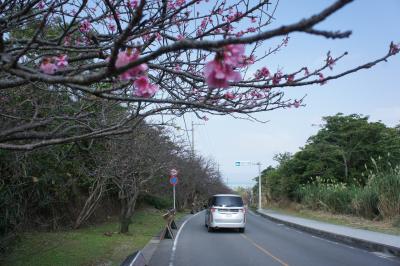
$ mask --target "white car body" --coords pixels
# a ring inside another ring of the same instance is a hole
[[[240,232],[244,232],[246,221],[246,209],[243,203],[242,199],[239,195],[231,194],[218,194],[213,196],[209,199],[206,211],[205,218],[205,225],[208,229],[209,232],[219,228],[238,228]]]

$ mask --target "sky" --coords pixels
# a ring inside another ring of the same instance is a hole
[[[261,123],[237,119],[226,116],[211,116],[207,122],[199,120],[190,114],[185,115],[189,130],[191,121],[203,124],[195,127],[194,143],[196,153],[214,159],[218,164],[224,180],[231,187],[243,186],[248,187],[254,185],[253,178],[259,174],[256,166],[235,166],[235,161],[261,162],[263,168],[277,163],[273,160],[274,154],[285,152],[295,153],[303,146],[309,137],[317,132],[324,116],[334,115],[338,113],[351,114],[356,113],[370,116],[370,121],[380,121],[392,127],[400,123],[400,87],[398,79],[400,72],[400,56],[398,55],[380,64],[369,70],[364,70],[337,80],[330,81],[324,86],[316,85],[300,88],[292,88],[284,89],[286,96],[293,99],[305,96],[305,107],[271,111],[255,115],[258,119],[269,122]],[[323,63],[328,51],[337,56],[346,51],[350,54],[336,65],[333,72],[360,65],[386,54],[391,41],[400,43],[400,0],[358,0],[339,11],[315,28],[327,30],[353,30],[350,38],[342,40],[330,40],[320,37],[298,33],[290,35],[290,41],[285,49],[262,62],[272,71],[283,68],[283,72],[297,70],[303,66],[316,67]],[[280,0],[275,16],[274,28],[289,23],[295,22],[318,12],[333,2],[326,0]],[[275,44],[278,40],[271,40],[271,45]],[[183,121],[176,121],[183,127]],[[265,44],[268,50],[269,45]]]

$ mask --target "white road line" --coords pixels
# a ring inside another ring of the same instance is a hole
[[[180,227],[174,241],[170,258],[169,266],[173,266],[174,265],[174,261],[176,249],[178,242],[178,241],[181,231],[187,222],[193,218],[194,217],[201,213],[203,213],[203,211],[202,211],[195,214],[191,217],[184,221],[182,225]]]

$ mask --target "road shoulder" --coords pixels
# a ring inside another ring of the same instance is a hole
[[[303,218],[300,218],[288,215],[280,214],[274,211],[262,210],[261,211],[257,210],[258,214],[266,218],[275,222],[282,223],[288,226],[325,238],[372,251],[376,251],[393,254],[400,257],[400,237],[398,236],[391,235],[364,230],[330,224],[326,223]]]

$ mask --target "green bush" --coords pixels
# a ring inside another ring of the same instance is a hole
[[[173,204],[172,200],[152,195],[147,194],[145,195],[139,199],[140,202],[144,202],[150,205],[159,210],[172,208]]]

